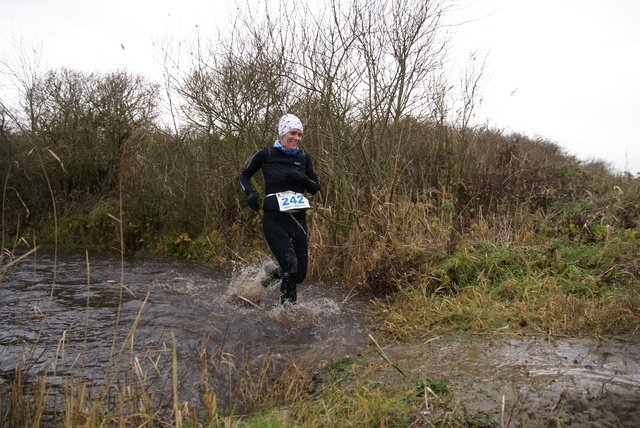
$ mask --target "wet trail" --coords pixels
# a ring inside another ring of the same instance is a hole
[[[398,370],[370,349],[366,300],[350,294],[346,287],[309,281],[299,288],[299,303],[293,311],[280,308],[278,283],[264,289],[260,283],[266,277],[262,263],[221,272],[201,265],[150,257],[130,258],[121,263],[117,256],[101,254],[59,253],[56,262],[51,253],[39,252],[0,273],[0,386],[15,376],[16,366],[33,381],[43,376],[54,394],[64,391],[71,378],[95,389],[91,394],[110,394],[127,386],[140,386],[171,413],[173,386],[178,388],[180,401],[200,410],[207,406],[203,399],[214,393],[222,410],[237,411],[247,410],[296,373],[347,356],[361,355],[364,378],[371,369],[371,381],[393,384],[399,380]],[[583,427],[585,422],[603,421],[600,426],[637,426],[640,421],[640,344],[637,340],[611,339],[533,338],[509,333],[503,338],[446,335],[414,343],[391,343],[384,346],[384,352],[407,376],[403,383],[442,378],[450,382],[458,400],[511,426],[546,426],[551,420]]]
[[[134,379],[163,391],[170,391],[172,363],[176,360],[182,399],[194,400],[208,390],[230,403],[243,394],[253,387],[248,385],[265,370],[277,377],[293,362],[302,366],[318,364],[358,352],[366,346],[368,333],[363,304],[343,287],[310,282],[299,286],[299,304],[293,309],[283,310],[279,304],[279,292],[277,283],[265,289],[260,283],[265,277],[262,265],[244,266],[236,271],[217,271],[197,264],[147,257],[126,259],[123,265],[117,256],[101,254],[59,253],[55,261],[52,253],[39,252],[9,268],[0,285],[0,378],[11,376],[17,365],[30,376],[45,375],[50,386],[60,386],[71,376],[78,377],[96,387]]]

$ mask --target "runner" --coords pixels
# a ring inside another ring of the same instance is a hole
[[[240,174],[240,182],[249,206],[256,211],[260,210],[259,196],[251,185],[250,179],[261,168],[264,177],[265,197],[262,206],[264,211],[262,225],[264,236],[280,268],[272,270],[271,275],[275,277],[281,274],[281,285],[280,290],[281,304],[295,304],[297,297],[297,285],[305,279],[308,263],[308,242],[306,216],[306,210],[310,208],[309,202],[304,193],[316,194],[319,190],[318,178],[309,153],[299,147],[303,134],[303,126],[299,118],[292,114],[285,114],[280,120],[278,126],[278,137],[273,146],[267,146],[256,152]]]

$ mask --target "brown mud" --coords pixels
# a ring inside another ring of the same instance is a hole
[[[640,427],[640,337],[598,339],[509,337],[457,336],[427,337],[419,344],[396,343],[379,348],[378,352],[369,354],[369,372],[364,376],[385,383],[418,383],[427,380],[444,380],[448,382],[448,393],[442,396],[426,394],[421,424],[427,426],[437,420],[442,423],[445,410],[452,413],[472,412],[491,416],[494,422],[492,426],[509,427]]]

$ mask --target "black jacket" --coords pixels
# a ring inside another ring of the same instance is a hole
[[[278,209],[278,204],[276,198],[267,196],[278,192],[291,191],[299,193],[308,192],[315,195],[320,189],[317,174],[314,168],[310,154],[304,150],[299,150],[294,154],[288,154],[281,150],[272,146],[267,146],[255,153],[249,162],[240,173],[240,183],[244,192],[248,196],[255,191],[251,185],[250,179],[258,170],[262,169],[265,185],[265,194],[264,209]],[[303,175],[301,180],[297,177],[291,175],[295,170]]]

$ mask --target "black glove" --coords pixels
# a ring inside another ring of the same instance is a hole
[[[258,211],[260,210],[260,205],[258,199],[258,195],[256,192],[252,192],[247,196],[247,200],[248,204],[253,210]]]
[[[287,177],[289,179],[303,184],[306,185],[309,179],[306,175],[296,170],[294,171],[288,172]]]

